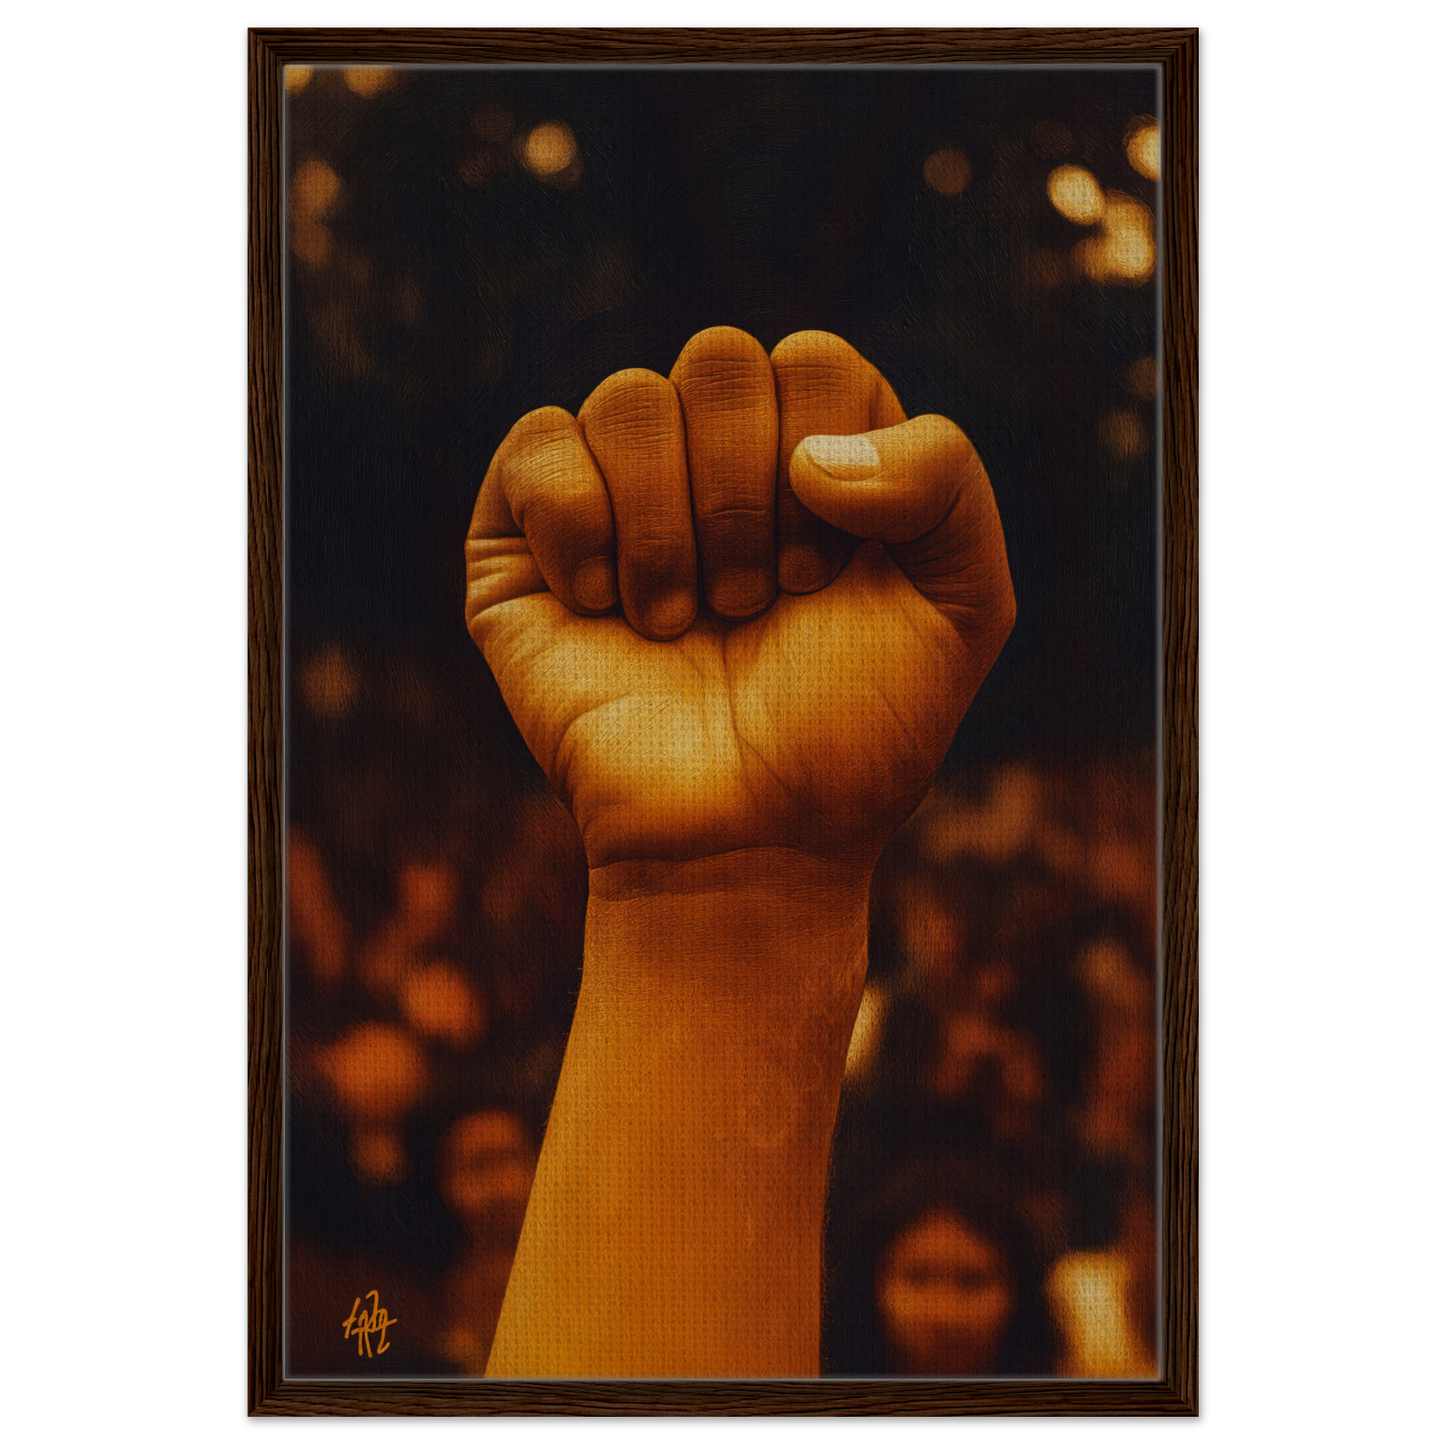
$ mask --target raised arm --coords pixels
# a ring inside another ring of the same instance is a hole
[[[498,451],[482,487],[467,544],[467,619],[523,735],[581,829],[591,871],[583,975],[578,1007],[488,1372],[500,1376],[798,1376],[818,1373],[821,1239],[828,1157],[848,1042],[865,973],[870,873],[884,843],[925,794],[960,719],[1012,627],[1014,608],[1003,538],[987,475],[967,437],[943,417],[906,418],[885,379],[843,340],[825,333],[797,333],[768,354],[747,334],[720,327],[692,339],[669,376],[623,371],[604,381],[575,418],[553,407],[522,418]]]

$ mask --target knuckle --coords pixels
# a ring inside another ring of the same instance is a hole
[[[742,530],[767,526],[771,526],[775,508],[770,504],[727,503],[697,506],[695,512],[697,519],[715,530],[732,527]]]
[[[825,332],[801,332],[784,339],[771,354],[780,407],[795,414],[800,406],[825,404],[831,408],[843,407],[853,419],[860,422],[869,414],[880,374],[857,350],[841,338]]]
[[[672,378],[680,393],[705,403],[719,397],[729,399],[735,394],[771,392],[772,380],[767,354],[757,340],[747,333],[730,327],[715,327],[697,334],[684,347],[673,369]]]
[[[777,344],[770,355],[773,366],[793,367],[803,363],[811,363],[827,359],[835,361],[858,356],[856,350],[841,337],[829,332],[809,330],[792,333]]]
[[[579,419],[587,435],[622,433],[628,435],[655,432],[669,426],[678,417],[678,402],[676,392],[668,379],[646,369],[632,369],[612,374],[595,389],[579,413]]]
[[[510,430],[501,450],[508,453],[542,443],[571,438],[575,433],[575,420],[564,408],[547,406],[529,412],[519,419]]]
[[[681,538],[673,535],[645,534],[628,538],[619,552],[619,565],[636,579],[670,579],[689,569],[693,563],[691,546]]]
[[[771,401],[773,392],[772,377],[753,360],[728,357],[719,357],[697,362],[677,376],[677,387],[686,404],[694,408],[713,409],[730,405],[757,406]],[[767,360],[761,357],[764,369]]]
[[[723,325],[707,328],[697,333],[684,345],[678,361],[700,354],[705,354],[710,358],[728,356],[753,360],[766,359],[766,354],[758,341],[750,334],[738,328]]]

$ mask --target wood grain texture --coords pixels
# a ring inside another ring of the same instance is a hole
[[[248,1394],[252,1410],[267,1398],[279,1378],[282,1271],[282,872],[283,561],[282,538],[282,205],[280,72],[253,34],[249,51],[248,227],[248,649],[249,675],[248,944],[249,948],[248,1171]]]
[[[945,30],[254,30],[249,35],[249,1045],[248,1407],[251,1415],[634,1414],[941,1414],[1094,1415],[1198,1414],[1198,32],[1192,29]],[[282,1369],[282,67],[288,63],[511,64],[1157,64],[1162,68],[1162,981],[1161,1380],[1145,1381],[336,1381],[285,1380]]]
[[[1162,1164],[1161,1197],[1163,1317],[1161,1360],[1163,1377],[1191,1413],[1198,1410],[1198,367],[1198,87],[1197,36],[1190,35],[1163,73],[1162,369],[1162,754],[1163,818],[1161,978],[1162,992]]]
[[[697,64],[806,63],[880,64],[959,63],[1166,63],[1185,46],[1194,44],[1197,31],[1181,29],[932,29],[854,30],[845,29],[517,30],[417,29],[256,30],[251,35],[277,63],[525,63],[540,64],[607,63]]]

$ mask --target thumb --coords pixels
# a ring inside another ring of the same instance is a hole
[[[954,423],[938,415],[924,415],[894,426],[852,436],[809,436],[799,443],[790,460],[790,480],[796,496],[820,518],[854,535],[882,542],[905,576],[969,641],[991,640],[997,652],[1012,629],[1015,606],[1002,528],[988,476],[971,442]]]

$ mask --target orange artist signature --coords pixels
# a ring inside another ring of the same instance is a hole
[[[356,1297],[350,1316],[343,1322],[344,1337],[349,1339],[354,1335],[358,1340],[358,1356],[362,1354],[364,1348],[367,1358],[373,1355],[371,1339],[374,1334],[380,1337],[375,1352],[378,1356],[391,1346],[386,1339],[386,1331],[389,1326],[400,1322],[392,1318],[380,1304],[377,1289],[366,1294],[372,1305],[370,1311],[361,1309],[362,1297]]]

